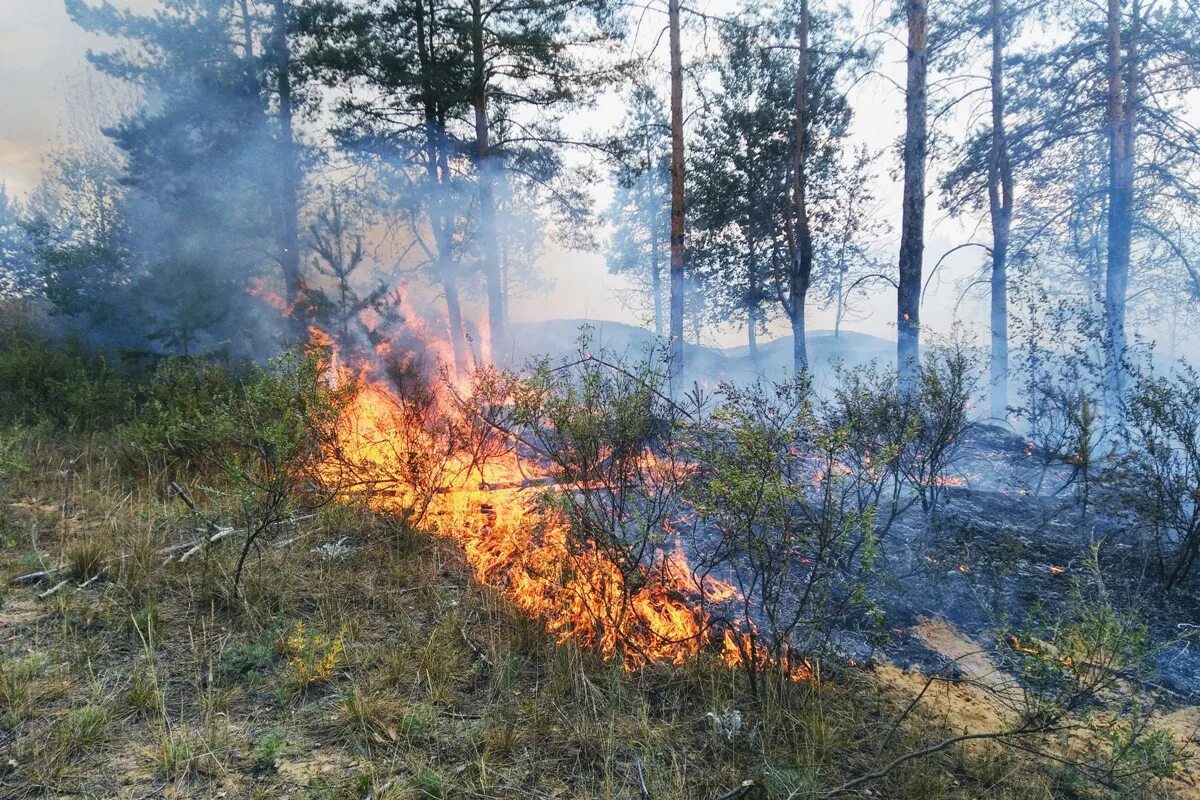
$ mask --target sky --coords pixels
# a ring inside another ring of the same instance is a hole
[[[0,119],[0,180],[12,194],[24,195],[36,185],[46,155],[62,138],[81,95],[104,91],[104,78],[98,77],[85,59],[88,48],[103,49],[110,43],[75,26],[67,15],[62,0],[0,0],[0,107],[7,111]],[[549,280],[547,291],[513,298],[510,310],[516,319],[576,318],[636,323],[637,319],[617,301],[629,289],[624,279],[607,273],[602,252],[572,251],[550,244],[540,265]],[[884,77],[859,84],[851,98],[855,111],[854,136],[877,150],[890,147],[902,133],[902,95],[892,81],[903,73],[903,50],[895,43],[887,45],[879,71]],[[947,259],[930,289],[923,312],[923,324],[935,331],[974,330],[983,342],[985,311],[982,301],[974,300],[955,307],[961,281],[980,265],[978,250],[964,250]],[[927,211],[926,270],[936,263],[946,251],[970,238],[971,231],[938,211],[936,197],[931,197]],[[895,291],[887,287],[868,299],[869,315],[845,325],[849,329],[894,339]],[[617,124],[625,109],[618,95],[608,95],[594,108],[571,119],[578,128],[603,130]],[[890,151],[884,156],[878,193],[894,230],[899,230],[900,188],[898,176],[891,175],[896,159]],[[744,343],[745,333],[732,330],[709,333],[707,344],[727,347]],[[810,303],[810,331],[832,327],[832,315]],[[650,19],[643,23],[640,40],[627,45],[630,52],[657,38],[658,23]],[[686,57],[699,57],[703,43],[699,30],[685,36]],[[696,4],[707,13],[725,13],[731,4],[725,0],[711,0]],[[116,0],[116,5],[146,11],[156,7],[156,0]],[[607,185],[593,188],[600,208],[611,192]],[[856,0],[854,5],[865,11],[868,0]],[[772,333],[787,333],[781,324]]]

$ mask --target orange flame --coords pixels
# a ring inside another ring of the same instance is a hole
[[[338,386],[356,380],[359,386],[339,428],[336,449],[322,469],[321,480],[346,492],[370,488],[367,499],[377,510],[418,516],[432,532],[460,544],[477,581],[495,590],[523,612],[539,619],[556,639],[597,651],[604,659],[617,659],[629,671],[654,663],[682,664],[704,652],[715,652],[726,664],[778,669],[796,681],[813,676],[807,661],[784,652],[782,663],[773,662],[755,631],[715,624],[706,608],[740,597],[736,587],[708,575],[698,580],[676,538],[673,550],[657,553],[649,565],[627,574],[592,541],[579,542],[562,512],[541,500],[553,479],[544,471],[518,460],[514,451],[484,461],[454,448],[413,411],[365,366],[356,372],[335,363],[331,368]],[[649,481],[671,481],[681,466],[646,452],[645,463]],[[335,350],[328,336],[314,330],[312,345]],[[430,470],[408,471],[408,465],[427,457]],[[452,408],[437,408],[434,413],[453,414]]]

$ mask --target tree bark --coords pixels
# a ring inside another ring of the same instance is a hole
[[[798,25],[799,52],[796,71],[795,92],[795,139],[790,164],[792,200],[790,263],[788,289],[790,304],[788,309],[793,337],[793,367],[797,376],[809,369],[805,336],[805,316],[807,292],[810,286],[813,262],[813,245],[807,205],[807,154],[808,132],[807,103],[810,56],[809,47],[809,9],[807,0],[800,0],[800,17]]]
[[[1002,0],[991,0],[992,49],[991,74],[992,132],[988,176],[989,208],[993,235],[990,289],[991,295],[991,416],[1002,420],[1007,418],[1008,377],[1007,255],[1014,199],[1012,174],[1005,123],[1005,94],[1003,68],[1005,37]]]
[[[669,348],[672,375],[681,374],[684,368],[683,329],[685,283],[685,245],[683,87],[680,21],[680,0],[668,0],[669,20],[671,147],[670,271]]]
[[[293,119],[293,99],[290,71],[290,49],[288,39],[287,0],[273,0],[273,31],[277,89],[279,108],[280,207],[279,256],[287,301],[292,321],[292,335],[302,339],[307,333],[307,315],[304,303],[300,270],[300,251],[298,227],[300,176],[296,153]]]
[[[757,341],[757,327],[758,321],[757,314],[757,310],[753,304],[747,307],[748,352],[752,363],[757,369],[759,362],[759,351]]]
[[[898,290],[897,325],[897,365],[902,389],[909,390],[916,384],[919,362],[919,311],[922,271],[925,200],[925,172],[927,147],[927,0],[906,0],[908,32],[906,100],[906,125],[903,154],[904,179]]]
[[[462,312],[452,254],[452,218],[446,209],[446,194],[450,181],[449,168],[444,131],[445,116],[433,78],[436,68],[433,44],[437,24],[432,4],[426,17],[425,0],[416,3],[415,23],[422,80],[422,95],[424,122],[426,129],[425,145],[426,173],[429,184],[428,198],[430,222],[434,235],[435,271],[442,286],[447,308],[447,319],[455,369],[458,374],[462,374],[470,367],[463,336]]]
[[[760,300],[762,295],[761,280],[756,244],[751,240],[748,250],[749,261],[748,278],[748,294],[746,298],[748,338],[748,347],[750,358],[757,371],[759,364],[759,352],[757,340],[757,328],[760,317]],[[750,211],[754,212],[754,205],[752,201]]]
[[[480,242],[488,302],[489,341],[492,358],[498,357],[506,339],[506,322],[504,314],[504,299],[496,227],[496,211],[493,155],[491,151],[488,112],[488,90],[482,0],[471,0],[472,89],[475,135],[475,163],[478,181]]]
[[[246,69],[247,79],[250,87],[257,89],[257,74],[253,64],[254,55],[253,34],[253,22],[250,15],[249,6],[249,0],[239,0],[243,42],[243,55],[246,61]]]
[[[653,306],[655,335],[659,337],[663,336],[663,288],[661,275],[659,229],[661,209],[659,191],[661,189],[650,139],[647,133],[645,141],[645,154],[647,169],[644,187],[646,192],[645,199],[649,212],[647,222],[650,250],[651,289]]]
[[[1122,57],[1121,0],[1107,0],[1107,54],[1108,58],[1107,121],[1109,144],[1108,182],[1107,247],[1105,286],[1106,351],[1105,356],[1105,401],[1110,414],[1118,409],[1124,396],[1126,384],[1126,303],[1130,269],[1133,211],[1133,193],[1134,131],[1133,106],[1138,79],[1134,36],[1130,41],[1129,64],[1125,64]],[[1139,5],[1135,0],[1133,7],[1134,26],[1139,16]]]

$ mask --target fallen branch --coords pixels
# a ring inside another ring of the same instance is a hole
[[[98,572],[76,587],[76,591],[81,591],[102,577],[102,573]]]
[[[237,529],[231,527],[227,528],[221,528],[205,540],[202,540],[189,549],[178,558],[178,563],[184,562],[205,548],[217,542],[235,532]]]
[[[38,595],[38,599],[45,599],[55,594],[56,593],[71,581],[64,579],[54,586]]]
[[[477,657],[485,663],[489,668],[494,668],[494,664],[480,647],[473,642],[467,634],[464,628],[460,627],[460,633],[465,643],[470,647]]]
[[[1041,735],[1064,729],[1048,725],[1023,726],[1011,730],[963,734],[945,739],[935,744],[903,754],[892,761],[876,770],[859,776],[823,793],[821,798],[830,798],[845,794],[862,785],[885,777],[902,764],[932,755],[964,742],[980,740],[1003,741],[1037,735]]]
[[[183,488],[176,481],[172,481],[167,485],[168,492],[176,495],[194,512],[198,513],[198,508],[194,502]]]
[[[182,563],[189,559],[205,547],[213,544],[241,530],[233,527],[216,527],[215,532],[210,535],[161,548],[157,553],[167,556],[163,563],[169,563],[173,560],[175,552],[186,551],[177,559],[177,563]],[[315,518],[316,514],[310,514],[298,517],[274,521],[268,526],[273,526],[290,523],[298,524]],[[301,537],[294,537],[284,543],[290,543]]]
[[[57,567],[31,573],[13,578],[10,582],[11,585],[24,585],[30,583],[36,583],[49,578],[61,571],[64,567]]]
[[[639,783],[640,800],[651,800],[651,796],[646,783],[642,760],[640,757],[635,760],[635,765]]]

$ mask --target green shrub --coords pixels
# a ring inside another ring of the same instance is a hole
[[[216,417],[239,391],[239,376],[226,368],[196,359],[172,358],[160,362],[151,380],[143,387],[141,402],[134,418],[120,430],[121,441],[138,460],[157,468],[166,468],[177,464],[202,459],[226,448],[230,443],[221,441],[209,421]]]
[[[256,766],[261,769],[273,769],[283,751],[286,741],[283,735],[277,729],[266,732],[258,737],[252,752],[252,757]]]
[[[133,401],[133,384],[123,372],[113,367],[104,356],[90,353],[77,343],[60,343],[27,325],[0,325],[0,425],[27,425],[46,424],[71,431],[93,431],[113,426],[127,417]]]
[[[267,644],[255,642],[233,644],[222,651],[218,659],[217,668],[220,676],[231,679],[243,679],[264,673],[269,670],[276,659],[275,648]]]

